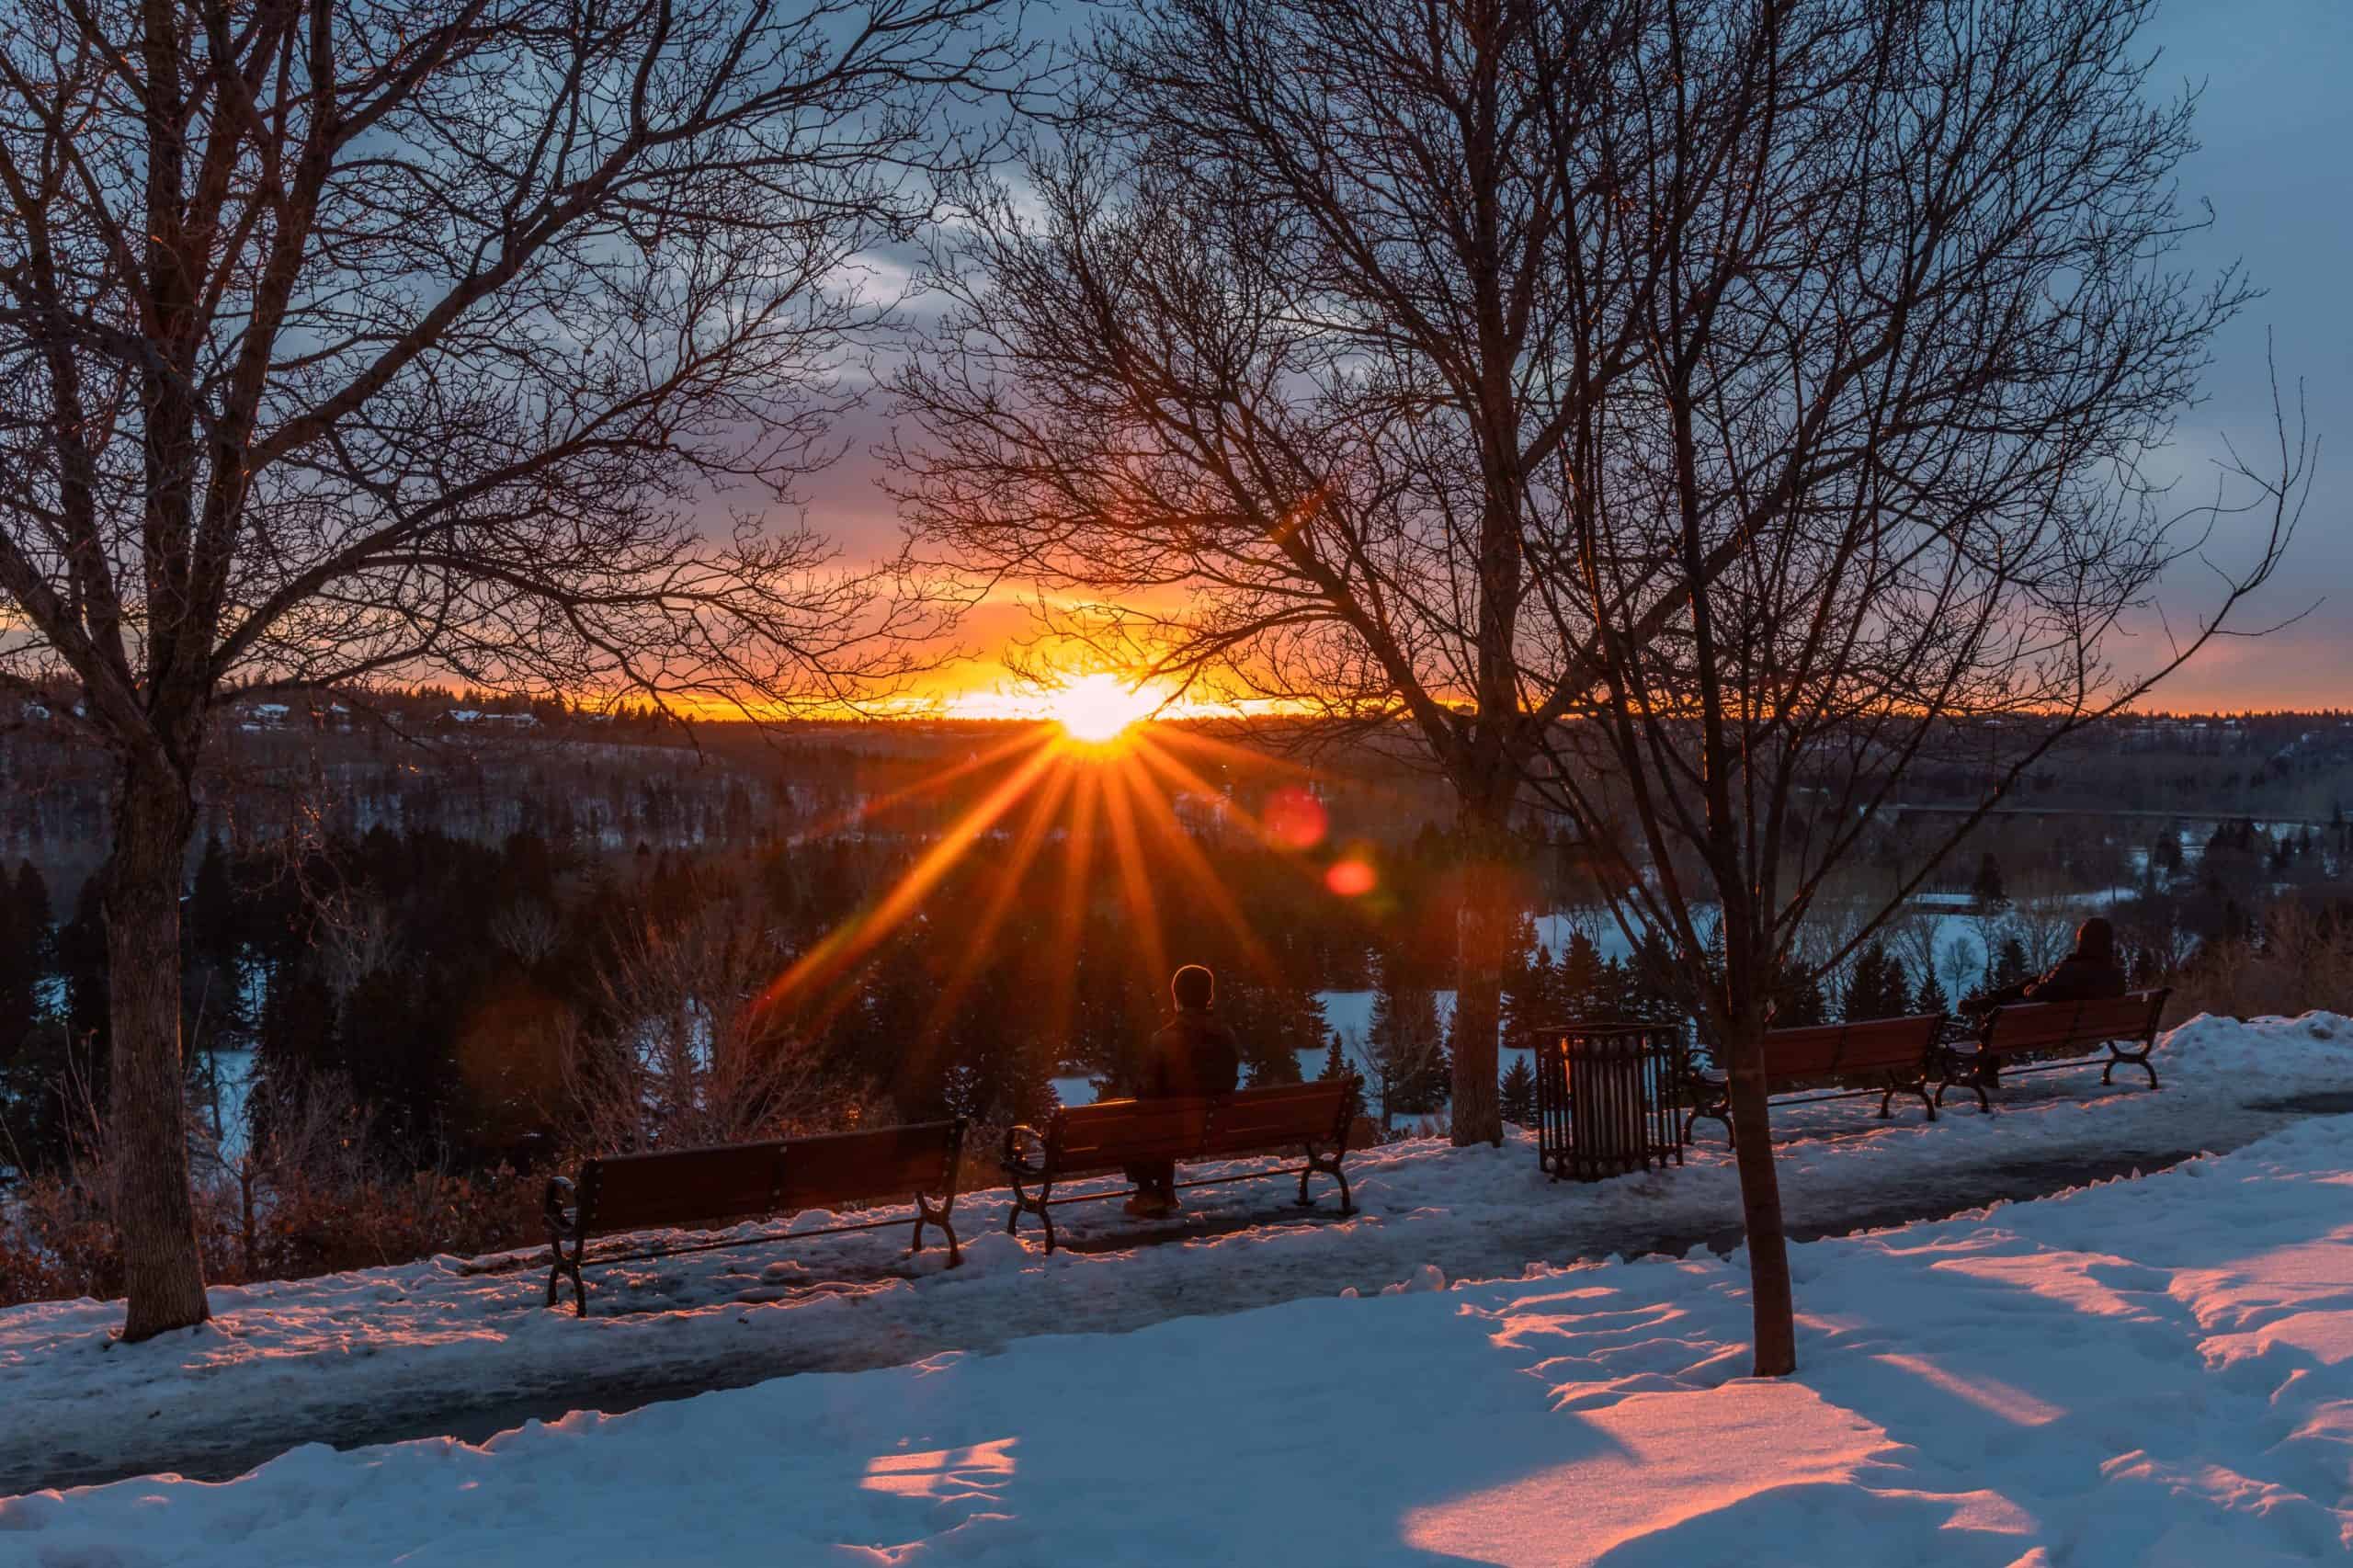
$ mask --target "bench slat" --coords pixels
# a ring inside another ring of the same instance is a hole
[[[1982,1048],[1989,1053],[2006,1056],[2038,1051],[2086,1049],[2114,1040],[2138,1040],[2153,1035],[2163,994],[2144,991],[2112,999],[2047,1004],[2017,1004],[1998,1008],[1989,1018]]]
[[[641,1229],[719,1222],[877,1199],[903,1200],[918,1192],[937,1197],[951,1190],[958,1123],[940,1121],[774,1142],[613,1156],[587,1162],[581,1180],[587,1205],[584,1233],[600,1234]]]
[[[1058,1170],[1101,1169],[1126,1164],[1180,1158],[1199,1146],[1206,1133],[1210,1101],[1197,1096],[1162,1099],[1102,1101],[1057,1112],[1049,1135],[1051,1165]]]
[[[589,1233],[730,1220],[767,1213],[779,1185],[781,1143],[767,1142],[615,1156],[588,1162],[582,1183],[588,1207],[583,1217]]]
[[[1241,1153],[1263,1149],[1331,1141],[1339,1134],[1338,1119],[1348,1092],[1347,1085],[1334,1082],[1248,1091],[1212,1109],[1203,1155]]]
[[[1918,1068],[1926,1062],[1942,1026],[1942,1015],[1918,1015],[1897,1018],[1768,1031],[1765,1040],[1768,1085],[1776,1089],[1787,1084],[1843,1074]]]
[[[790,1140],[785,1145],[784,1182],[779,1208],[787,1210],[836,1207],[844,1203],[883,1199],[902,1199],[917,1191],[933,1196],[947,1191],[958,1142],[955,1121],[939,1121]]]

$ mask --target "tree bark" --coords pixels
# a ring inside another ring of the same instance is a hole
[[[1498,1082],[1498,1039],[1503,967],[1515,915],[1510,868],[1503,858],[1503,835],[1491,815],[1473,807],[1462,813],[1464,866],[1461,905],[1457,924],[1457,994],[1452,1024],[1451,1142],[1456,1147],[1480,1143],[1500,1145],[1503,1139]]]
[[[1762,1035],[1727,1044],[1730,1062],[1730,1106],[1751,1277],[1755,1376],[1779,1377],[1795,1371],[1795,1356],[1792,1285],[1770,1131]]]
[[[190,1189],[183,1090],[180,1024],[180,874],[193,813],[187,786],[175,768],[161,760],[134,759],[128,765],[117,799],[112,853],[103,873],[111,1029],[111,1099],[108,1131],[114,1221],[126,1274],[128,1309],[123,1338],[132,1342],[205,1321],[209,1314]]]

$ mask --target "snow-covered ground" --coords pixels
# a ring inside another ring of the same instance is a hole
[[[1040,1333],[1130,1330],[1177,1315],[1216,1313],[1384,1285],[1431,1263],[1450,1278],[1515,1277],[1526,1266],[1734,1240],[1739,1221],[1735,1177],[1720,1140],[1704,1129],[1686,1167],[1587,1187],[1547,1181],[1524,1137],[1497,1151],[1415,1140],[1350,1157],[1361,1212],[1352,1220],[1291,1210],[1287,1178],[1196,1190],[1188,1221],[1141,1227],[1107,1203],[1058,1210],[1064,1250],[1044,1256],[1032,1222],[1008,1237],[1003,1194],[970,1195],[956,1207],[967,1263],[949,1272],[938,1247],[910,1260],[899,1229],[781,1245],[745,1226],[741,1248],[591,1269],[592,1317],[543,1310],[544,1267],[528,1253],[484,1265],[448,1257],[321,1278],[215,1289],[211,1324],[135,1346],[113,1342],[119,1304],[65,1301],[0,1312],[0,1492],[159,1468],[222,1475],[295,1442],[450,1430],[457,1411],[627,1405],[653,1396],[797,1372],[853,1370],[904,1363],[947,1350],[996,1350]],[[2297,1020],[2192,1020],[2160,1045],[2165,1090],[2099,1090],[2096,1072],[2029,1080],[1995,1117],[1955,1108],[1929,1126],[1915,1108],[1882,1124],[1867,1100],[1784,1109],[1777,1118],[1788,1220],[1800,1235],[1956,1210],[1995,1196],[2045,1191],[2100,1168],[2127,1169],[2246,1142],[2294,1119],[2283,1098],[2353,1095],[2353,1019],[2316,1013]]]
[[[1375,1210],[1351,1227],[1273,1225],[1183,1246],[1040,1258],[1001,1239],[976,1246],[973,1268],[811,1306],[758,1302],[756,1254],[737,1259],[739,1300],[660,1314],[571,1322],[437,1267],[223,1295],[222,1325],[168,1345],[99,1350],[97,1307],[21,1308],[0,1321],[8,1405],[63,1440],[52,1404],[75,1403],[83,1429],[304,1397],[313,1381],[369,1382],[399,1363],[456,1378],[494,1369],[508,1344],[562,1358],[721,1335],[747,1356],[824,1318],[887,1337],[894,1301],[932,1295],[972,1313],[1021,1310],[1030,1332],[991,1357],[948,1350],[871,1371],[786,1378],[609,1417],[583,1413],[472,1445],[441,1438],[342,1452],[304,1447],[227,1485],[154,1478],[0,1502],[0,1559],[42,1563],[641,1562],[1552,1564],[1669,1565],[1928,1562],[2040,1568],[2344,1562],[2353,1544],[2353,1117],[2327,1116],[2154,1176],[1794,1249],[1802,1337],[1796,1378],[1748,1380],[1746,1273],[1738,1256],[1535,1265],[1476,1284],[1411,1258],[1457,1214],[1497,1222],[1506,1208],[1634,1212],[1730,1195],[1721,1165],[1549,1194],[1526,1178],[1527,1153],[1383,1152],[1366,1182]],[[1786,1152],[1794,1202],[1862,1174],[1915,1182],[2001,1144],[2059,1147],[2136,1114],[2196,1122],[2234,1081],[2279,1089],[2353,1079],[2353,1025],[2319,1015],[2245,1027],[2201,1019],[2177,1032],[2161,1059],[2178,1077],[2168,1090],[1800,1143]],[[1250,1311],[1193,1316],[1237,1265],[1350,1248],[1392,1290],[1325,1291]],[[1129,1334],[1035,1332],[1089,1326],[1082,1302],[1138,1289],[1164,1293],[1164,1321]]]

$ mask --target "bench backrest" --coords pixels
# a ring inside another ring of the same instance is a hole
[[[917,1193],[937,1197],[950,1193],[962,1140],[962,1122],[947,1120],[790,1140],[784,1147],[784,1186],[779,1208],[796,1210],[884,1198],[903,1199]]]
[[[2109,999],[2044,1004],[2024,1003],[1999,1007],[1986,1019],[1983,1042],[1988,1051],[2013,1052],[2087,1048],[2114,1040],[2147,1040],[2154,1038],[2167,992],[2162,988]]]
[[[1255,1152],[1293,1144],[1335,1141],[1346,1133],[1342,1112],[1352,1085],[1337,1081],[1240,1090],[1228,1096],[1108,1100],[1056,1111],[1046,1137],[1049,1167],[1060,1173],[1106,1169],[1120,1165]]]
[[[588,1161],[582,1169],[580,1198],[583,1230],[602,1233],[734,1219],[770,1211],[782,1187],[782,1144],[767,1142],[620,1155]]]
[[[1765,1051],[1768,1080],[1825,1077],[1843,1073],[1914,1068],[1924,1064],[1944,1025],[1942,1015],[1927,1014],[1893,1018],[1767,1031]]]
[[[1187,1096],[1143,1100],[1115,1099],[1057,1110],[1047,1136],[1049,1165],[1060,1170],[1103,1169],[1131,1162],[1185,1159],[1197,1152],[1206,1134],[1209,1099]]]
[[[1243,1090],[1212,1106],[1202,1155],[1242,1153],[1311,1143],[1336,1142],[1345,1137],[1353,1085],[1344,1079]]]
[[[722,1221],[864,1200],[951,1193],[964,1123],[948,1120],[782,1141],[620,1155],[586,1161],[580,1178],[582,1230],[589,1233]]]

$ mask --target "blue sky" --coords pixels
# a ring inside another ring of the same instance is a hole
[[[2164,81],[2203,85],[2197,132],[2203,146],[2180,171],[2184,193],[2213,203],[2213,228],[2193,238],[2186,255],[2203,272],[2239,258],[2264,294],[2220,335],[2205,385],[2208,401],[2184,416],[2179,432],[2188,476],[2198,475],[2201,450],[2225,434],[2247,450],[2271,439],[2267,333],[2288,396],[2302,380],[2311,429],[2323,442],[2315,484],[2290,556],[2249,619],[2318,608],[2277,637],[2213,649],[2161,689],[2155,700],[2165,706],[2281,707],[2353,704],[2353,4],[2336,0],[2173,0],[2148,31]],[[2169,586],[2169,606],[2193,609],[2209,588],[2197,572],[2182,572]],[[2216,551],[2226,561],[2245,553],[2225,534]]]

